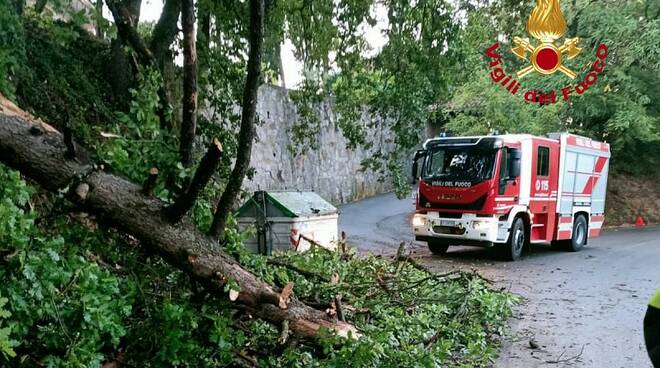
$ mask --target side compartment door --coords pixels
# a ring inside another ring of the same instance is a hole
[[[559,184],[561,193],[559,201],[558,211],[559,217],[557,221],[557,228],[555,240],[566,240],[571,238],[573,223],[573,208],[575,196],[577,163],[578,159],[578,154],[572,150],[566,145],[563,153],[563,157],[560,157],[563,165],[562,172],[562,179]]]
[[[546,140],[534,139],[532,150],[533,154],[529,208],[533,215],[531,234],[531,241],[543,242],[552,240],[554,233],[554,226],[556,218],[557,184],[557,180],[559,168],[559,147],[558,143]]]

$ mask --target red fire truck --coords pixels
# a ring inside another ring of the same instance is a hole
[[[609,144],[566,133],[554,133],[544,137],[525,135],[501,135],[470,137],[440,137],[427,140],[422,149],[416,152],[413,162],[413,177],[419,179],[415,213],[412,219],[413,231],[417,241],[426,241],[433,254],[444,254],[450,245],[497,246],[506,260],[517,260],[529,244],[548,243],[574,251],[580,250],[587,242],[587,238],[598,236],[604,219],[605,199],[610,152]]]

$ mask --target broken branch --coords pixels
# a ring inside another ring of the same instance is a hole
[[[334,302],[336,311],[337,317],[339,321],[345,322],[345,318],[343,313],[341,299],[342,301],[342,298],[341,293],[334,298]]]
[[[68,125],[67,125],[63,128],[64,142],[65,143],[67,150],[67,158],[71,159],[75,159],[76,157],[76,151],[75,144],[73,141],[72,131]]]
[[[213,141],[202,160],[185,192],[176,200],[174,204],[167,208],[166,212],[171,221],[176,222],[180,220],[193,206],[199,195],[218,168],[223,151],[222,145],[216,137]]]
[[[159,171],[156,167],[152,167],[149,171],[149,175],[144,183],[142,191],[144,195],[150,196],[152,195],[156,185],[159,172]]]
[[[329,279],[320,274],[305,270],[296,266],[292,264],[281,261],[275,258],[268,258],[267,263],[275,266],[284,267],[297,273],[308,278],[313,278],[318,281],[325,282],[329,282]]]

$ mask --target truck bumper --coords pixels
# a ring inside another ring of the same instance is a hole
[[[426,214],[414,214],[412,221],[413,232],[416,240],[425,241],[436,239],[441,240],[451,245],[467,245],[490,246],[498,242],[505,242],[509,232],[505,228],[507,222],[500,222],[497,217],[478,217],[474,214],[462,214],[461,218],[444,218],[439,216],[437,212],[429,212]]]

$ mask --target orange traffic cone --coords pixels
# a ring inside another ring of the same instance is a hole
[[[635,226],[638,227],[642,227],[646,226],[646,224],[644,220],[641,215],[638,215],[636,219]]]

